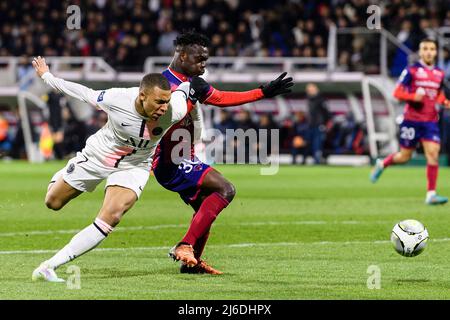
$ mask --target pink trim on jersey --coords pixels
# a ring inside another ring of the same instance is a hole
[[[134,147],[122,146],[121,145],[120,150],[119,150],[114,154],[110,154],[103,160],[103,164],[106,166],[110,167],[114,167],[116,163],[122,156],[127,156],[125,155],[129,154],[134,151]]]

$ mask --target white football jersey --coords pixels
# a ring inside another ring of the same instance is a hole
[[[139,93],[139,87],[125,88],[113,88],[105,90],[93,90],[82,85],[54,77],[52,73],[48,72],[41,76],[46,84],[63,93],[100,108],[108,114],[108,120],[104,127],[88,138],[86,145],[81,154],[86,157],[86,161],[90,161],[106,170],[129,169],[137,166],[150,167],[154,151],[161,138],[173,124],[183,119],[187,112],[187,100],[190,86],[189,82],[182,83],[172,94],[167,112],[156,121],[144,117],[137,112],[135,106],[135,101]]]

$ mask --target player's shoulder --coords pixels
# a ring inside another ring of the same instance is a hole
[[[113,88],[102,90],[100,92],[98,96],[97,97],[97,103],[111,104],[115,104],[114,103],[125,99],[129,99],[131,97],[135,97],[138,93],[140,88],[136,87],[131,87],[129,88]]]
[[[434,72],[432,73],[437,73],[443,76],[445,76],[445,72],[441,67],[437,66],[435,66],[432,71]]]
[[[184,94],[186,99],[189,97],[190,83],[191,82],[183,82],[178,85],[178,87],[173,91],[175,92],[179,91],[183,93]]]
[[[405,71],[409,73],[413,73],[417,71],[419,69],[424,67],[419,63],[421,62],[414,62],[414,63],[407,65],[404,70]]]

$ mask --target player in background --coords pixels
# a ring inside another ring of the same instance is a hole
[[[438,173],[440,145],[440,134],[438,124],[438,112],[435,104],[443,104],[446,108],[450,108],[450,103],[446,98],[442,89],[443,82],[445,77],[444,72],[435,65],[437,53],[437,45],[434,40],[427,39],[420,41],[419,52],[420,60],[411,66],[407,67],[402,73],[394,92],[394,97],[406,103],[404,111],[404,118],[400,126],[400,151],[392,154],[384,159],[378,159],[370,177],[373,184],[377,181],[384,170],[390,165],[403,164],[410,160],[418,142],[422,143],[427,163],[426,171],[427,179],[427,190],[425,203],[431,205],[447,203],[448,198],[437,194],[436,189]]]
[[[171,92],[169,83],[165,77],[157,73],[144,76],[139,87],[125,88],[117,88],[96,91],[81,85],[55,77],[50,72],[44,58],[38,57],[32,63],[38,75],[46,84],[63,93],[97,107],[108,113],[108,121],[106,125],[89,138],[84,149],[68,162],[65,168],[55,173],[49,185],[45,200],[47,207],[54,210],[60,210],[64,205],[84,192],[94,190],[99,183],[106,179],[104,202],[94,222],[74,236],[69,243],[51,258],[43,262],[32,274],[32,280],[42,279],[53,282],[64,282],[56,274],[55,269],[91,250],[97,246],[112,232],[123,216],[137,201],[148,180],[152,157],[156,147],[164,133],[175,123],[182,119],[190,110],[191,103],[186,103],[190,93],[191,84],[187,82],[180,85],[176,91]],[[190,99],[197,99],[194,95]]]
[[[176,260],[181,260],[181,273],[198,273],[223,274],[215,269],[201,259],[202,254],[210,233],[211,226],[221,211],[228,206],[235,196],[235,187],[216,170],[200,161],[195,155],[194,148],[194,143],[200,139],[203,124],[200,110],[197,107],[163,137],[156,151],[153,164],[153,172],[158,182],[167,189],[178,193],[182,199],[194,209],[194,214],[189,228],[181,241],[170,251],[169,255]],[[206,62],[209,57],[208,49],[209,39],[201,34],[192,31],[181,34],[174,42],[176,52],[168,69],[163,72],[171,84],[172,90],[176,89],[181,83],[192,80],[191,84],[200,92],[195,93],[201,103],[222,107],[235,106],[290,92],[289,88],[293,85],[292,78],[285,78],[286,72],[273,81],[259,88],[243,92],[221,91],[212,87],[199,77],[205,73]],[[172,161],[171,156],[172,150],[179,141],[171,141],[172,132],[180,127],[190,131],[191,141],[182,141],[189,144],[190,155],[184,155],[182,161]]]

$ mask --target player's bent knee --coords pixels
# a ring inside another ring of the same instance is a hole
[[[398,160],[399,163],[404,163],[408,162],[411,158],[411,154],[401,154],[400,158]]]
[[[221,190],[221,195],[229,202],[231,202],[233,200],[236,193],[236,189],[235,189],[234,185],[228,182],[229,183],[224,184]]]
[[[51,194],[47,194],[45,199],[45,203],[47,207],[48,208],[56,211],[61,209],[64,205],[62,201],[57,197]]]

